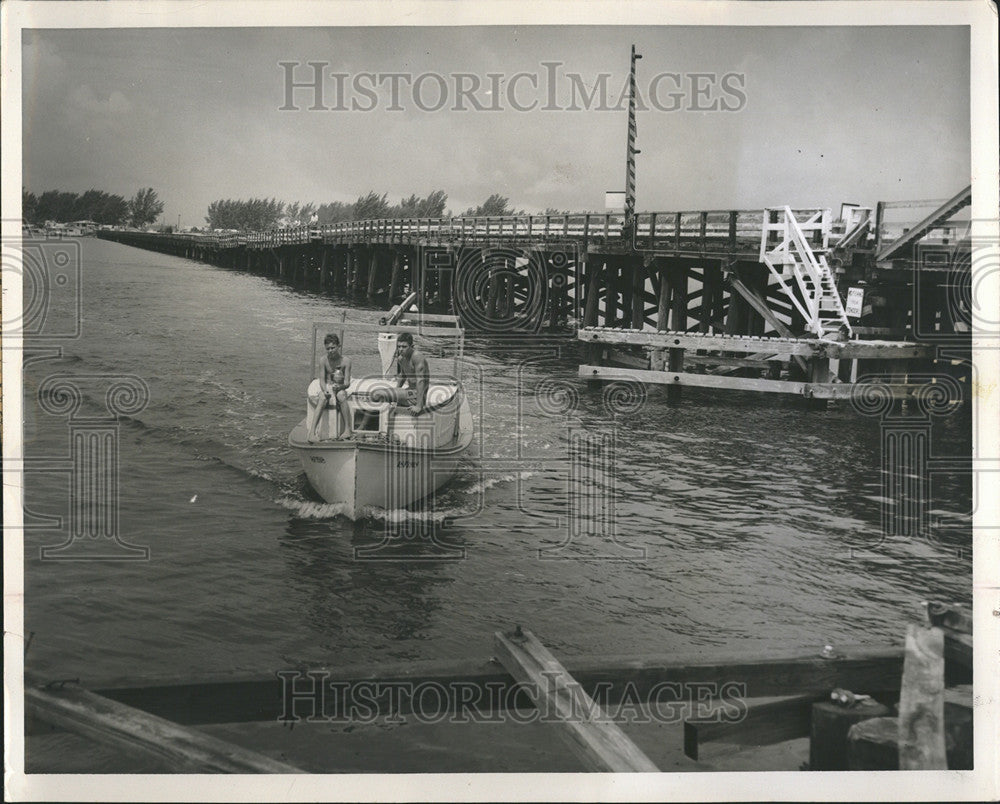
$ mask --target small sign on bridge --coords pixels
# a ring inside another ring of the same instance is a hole
[[[848,291],[845,306],[845,312],[846,316],[854,318],[860,318],[862,314],[864,295],[864,289],[859,287],[851,287]]]

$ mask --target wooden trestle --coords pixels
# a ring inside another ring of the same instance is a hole
[[[580,365],[580,378],[663,384],[675,387],[685,386],[791,394],[814,399],[851,399],[862,360],[866,366],[875,361],[901,361],[933,357],[933,347],[910,342],[876,341],[848,341],[692,333],[680,331],[642,331],[588,327],[578,331],[578,339],[591,345],[592,364]],[[914,395],[923,382],[907,382],[905,372],[897,380],[881,382],[880,387],[901,400]],[[637,346],[650,350],[643,357],[616,350],[613,345]],[[805,379],[795,380],[799,363],[805,364]],[[601,364],[608,360],[627,364],[632,367],[615,367]],[[736,370],[744,370],[744,376],[734,376]]]
[[[935,237],[935,232],[972,198],[966,189],[919,223],[919,234],[889,239],[881,222],[884,209],[853,209],[837,227],[828,210],[775,210],[636,213],[634,229],[625,230],[622,214],[585,214],[360,221],[259,232],[159,234],[112,230],[98,232],[99,237],[230,268],[264,274],[285,282],[391,304],[416,291],[421,310],[458,315],[465,329],[503,334],[572,333],[592,347],[580,374],[595,379],[624,379],[670,384],[675,396],[682,385],[788,393],[819,398],[846,398],[855,379],[882,375],[894,392],[906,396],[915,390],[907,375],[968,374],[971,341],[969,240]],[[805,319],[802,296],[821,279],[827,290],[820,307],[837,306],[850,344],[833,343],[833,326],[817,337],[817,322]],[[781,217],[786,211],[810,260],[814,249],[822,270],[811,279],[798,276],[806,265],[781,247]],[[864,290],[863,307],[845,317],[842,304],[850,287]],[[933,346],[948,345],[949,360],[935,362]]]

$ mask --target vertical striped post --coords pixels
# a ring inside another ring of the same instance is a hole
[[[635,147],[637,129],[636,120],[636,60],[642,57],[637,53],[633,44],[631,50],[629,88],[628,126],[626,172],[625,212],[625,229],[626,235],[630,236],[634,229],[636,179],[635,162],[635,157],[638,152]]]

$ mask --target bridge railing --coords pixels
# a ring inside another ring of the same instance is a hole
[[[626,237],[624,213],[575,213],[555,215],[480,216],[427,219],[391,219],[342,222],[318,226],[313,237],[329,243],[356,242],[487,241],[530,241],[567,239],[595,242],[622,241]],[[717,210],[713,211],[651,212],[637,213],[635,245],[641,249],[692,251],[755,251],[759,243],[764,217],[763,210]]]
[[[321,225],[317,230],[319,238],[326,242],[363,241],[386,242],[409,242],[423,240],[459,241],[480,240],[529,240],[571,238],[615,238],[621,236],[624,218],[621,214],[577,213],[573,214],[506,216],[469,216],[445,218],[417,218],[350,221]]]
[[[568,213],[564,214],[501,216],[465,216],[445,218],[398,218],[365,220],[275,228],[267,231],[190,233],[163,235],[128,233],[130,238],[140,234],[163,241],[218,249],[242,246],[258,249],[317,242],[330,243],[477,243],[558,241],[627,244],[624,213]],[[708,211],[642,212],[635,216],[635,246],[639,249],[662,251],[705,252],[754,252],[758,249],[764,218],[764,210],[712,210]],[[817,237],[824,237],[829,232],[819,232]],[[795,210],[805,216],[806,210]]]

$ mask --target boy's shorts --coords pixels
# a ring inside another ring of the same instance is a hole
[[[307,391],[307,397],[311,405],[331,404],[335,405],[336,401],[332,392],[328,397],[319,381],[314,379],[310,384]]]

